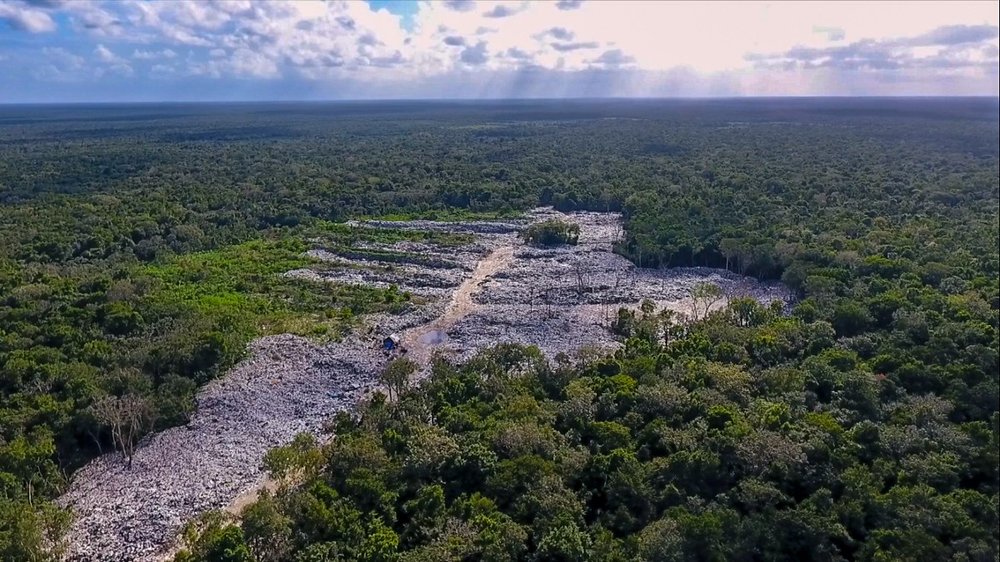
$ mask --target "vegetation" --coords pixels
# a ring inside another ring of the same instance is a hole
[[[131,261],[11,267],[0,272],[3,304],[0,308],[0,515],[0,548],[14,548],[23,527],[33,528],[47,521],[62,522],[43,501],[58,493],[70,472],[94,455],[112,449],[120,451],[128,464],[138,440],[147,432],[185,422],[193,410],[195,389],[242,357],[248,340],[257,335],[289,332],[321,338],[337,337],[351,326],[357,313],[406,307],[409,295],[392,289],[317,284],[284,277],[279,274],[310,263],[301,256],[306,247],[300,236],[278,231],[248,242],[190,254],[168,255],[147,264]],[[40,539],[16,546],[36,548],[54,544]],[[13,560],[40,559],[38,551],[30,557],[0,557]]]
[[[892,560],[994,560],[997,555],[997,419],[955,422],[956,410],[946,398],[908,392],[852,351],[840,347],[829,323],[787,317],[747,299],[686,327],[688,334],[663,345],[661,331],[675,329],[658,310],[640,314],[623,330],[626,346],[612,357],[560,357],[550,365],[535,348],[501,345],[460,366],[437,360],[430,380],[390,401],[380,394],[364,406],[358,418],[339,416],[332,444],[298,454],[300,480],[251,506],[241,523],[191,537],[194,550],[177,556],[177,561],[237,560],[194,555],[190,552],[239,548],[247,560],[513,560]]]
[[[192,530],[189,560],[481,559],[596,560],[671,559],[997,559],[998,363],[1000,148],[996,99],[913,99],[404,104],[0,108],[0,559],[40,560],[55,554],[66,517],[48,503],[79,464],[148,430],[184,422],[196,387],[236,361],[253,335],[285,331],[335,338],[357,313],[406,307],[408,296],[397,291],[313,284],[279,275],[307,264],[306,239],[341,248],[357,248],[364,238],[449,236],[345,229],[335,222],[356,216],[507,213],[541,204],[564,210],[619,210],[627,230],[618,250],[640,265],[708,265],[787,282],[802,298],[788,317],[741,300],[684,326],[659,311],[620,315],[614,327],[627,342],[618,356],[544,364],[529,351],[505,346],[463,366],[436,365],[434,377],[418,390],[399,387],[400,400],[372,402],[357,420],[340,419],[330,448],[302,442],[271,459],[289,475],[287,489],[256,504],[237,527],[222,518]]]
[[[564,244],[577,245],[580,228],[577,224],[557,219],[549,219],[531,225],[523,230],[521,236],[527,243],[545,246],[566,245]]]
[[[351,248],[359,243],[365,243],[386,246],[405,241],[426,243],[442,246],[460,246],[468,244],[474,241],[474,237],[470,234],[428,230],[412,230],[368,228],[324,221],[314,221],[306,231],[307,235],[311,238],[330,241],[338,245]],[[384,217],[379,217],[378,220],[389,220]]]
[[[482,221],[512,219],[522,218],[525,214],[519,210],[507,209],[496,211],[472,211],[461,208],[446,208],[444,209],[432,209],[420,211],[399,212],[379,215],[358,217],[365,220],[402,221],[425,220],[448,222],[473,221],[477,220]]]

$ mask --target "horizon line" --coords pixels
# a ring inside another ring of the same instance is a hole
[[[707,101],[800,100],[845,99],[892,100],[896,99],[925,100],[947,99],[988,100],[1000,100],[1000,95],[983,94],[961,95],[903,95],[849,95],[839,94],[817,95],[777,95],[762,96],[612,96],[598,97],[557,97],[459,98],[354,98],[302,99],[253,99],[231,100],[221,99],[187,100],[170,99],[156,100],[56,101],[0,101],[0,107],[23,106],[119,105],[141,105],[164,104],[190,105],[203,104],[221,105],[226,104],[283,103],[315,103],[319,104],[356,103],[384,103],[399,102],[422,103],[447,103],[559,101]]]

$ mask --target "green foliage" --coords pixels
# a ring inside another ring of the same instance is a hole
[[[322,454],[318,448],[315,436],[309,433],[302,433],[297,435],[290,444],[270,450],[263,459],[264,468],[277,480],[296,480],[315,475],[321,468],[323,460]]]
[[[446,208],[444,209],[434,209],[418,211],[398,212],[376,215],[369,215],[358,217],[361,219],[391,221],[401,221],[424,220],[443,222],[455,222],[464,221],[487,220],[516,219],[525,216],[522,211],[514,209],[507,209],[496,211],[473,211],[462,208]],[[467,240],[469,236],[450,233],[427,233],[433,235],[442,235],[447,237],[456,236],[463,237]]]
[[[573,245],[577,244],[580,232],[580,228],[577,224],[557,219],[550,219],[530,225],[521,232],[521,236],[527,243],[543,246],[552,246],[568,244]]]
[[[240,527],[234,525],[226,515],[216,510],[205,514],[198,519],[186,525],[182,534],[186,547],[175,555],[174,562],[255,562],[254,557],[251,553],[244,538],[244,534]]]
[[[63,535],[68,528],[70,521],[70,513],[47,504],[34,505],[22,500],[11,500],[0,493],[0,560],[35,562],[54,562],[59,560],[64,548]]]
[[[407,387],[411,376],[419,369],[419,365],[409,359],[403,358],[396,358],[388,363],[383,372],[380,379],[389,392],[389,398],[392,399],[399,396]]]
[[[126,261],[106,263],[107,267],[69,264],[8,270],[1,269],[0,346],[0,495],[29,502],[53,497],[63,486],[65,475],[95,454],[115,448],[127,452],[148,431],[185,423],[193,411],[196,388],[242,358],[250,338],[263,334],[289,332],[315,336],[319,331],[333,338],[351,328],[354,314],[405,306],[408,296],[393,291],[315,283],[287,278],[280,274],[309,264],[301,236],[276,231],[247,242],[189,254],[167,255],[145,264]],[[135,422],[113,423],[127,413],[118,408],[124,398],[142,407]]]
[[[241,513],[241,527],[245,535],[251,539],[247,542],[247,546],[257,562],[278,562],[286,559],[293,540],[292,519],[282,513],[280,505],[274,500],[270,493],[265,490],[254,504],[250,506]]]

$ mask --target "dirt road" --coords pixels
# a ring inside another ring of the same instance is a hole
[[[409,358],[422,366],[428,361],[435,345],[432,341],[438,338],[428,337],[436,333],[446,333],[449,329],[475,309],[476,305],[472,296],[479,290],[482,283],[511,263],[515,250],[515,246],[504,246],[495,249],[481,260],[477,264],[471,275],[457,287],[441,315],[429,323],[412,328],[403,334],[403,345],[408,351]]]

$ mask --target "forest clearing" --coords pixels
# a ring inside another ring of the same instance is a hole
[[[407,356],[425,367],[435,351],[460,361],[500,341],[538,346],[550,359],[561,353],[572,354],[582,347],[607,350],[618,345],[609,328],[619,308],[636,308],[647,298],[658,308],[696,316],[735,297],[751,297],[766,305],[776,301],[783,307],[792,300],[792,293],[778,282],[762,282],[720,270],[701,268],[649,269],[637,267],[611,250],[623,231],[619,214],[587,212],[565,214],[549,209],[535,209],[521,219],[443,223],[431,221],[352,221],[351,228],[435,231],[471,235],[469,243],[456,247],[405,241],[333,251],[316,246],[307,253],[321,261],[310,268],[291,270],[284,275],[320,283],[382,283],[412,294],[414,304],[399,314],[375,314],[364,317],[362,326],[338,342],[319,343],[288,334],[259,338],[250,345],[249,356],[225,375],[203,387],[197,396],[198,407],[187,425],[152,434],[140,442],[129,469],[116,452],[101,456],[79,471],[59,503],[77,514],[68,538],[71,560],[153,560],[169,551],[182,524],[202,513],[229,505],[237,497],[261,486],[267,477],[261,463],[266,452],[303,432],[319,435],[336,412],[347,411],[376,388],[387,361],[378,346],[385,334],[401,332]],[[518,235],[526,226],[555,218],[580,225],[578,244],[541,247],[526,244]],[[691,293],[705,283],[720,287],[721,294],[698,303]]]

